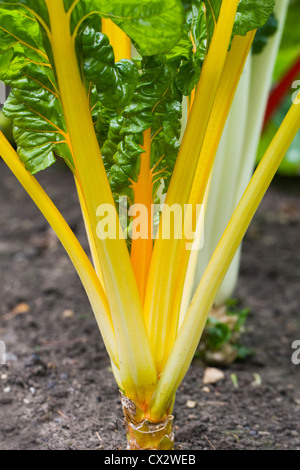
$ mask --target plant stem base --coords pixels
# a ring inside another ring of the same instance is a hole
[[[145,417],[145,413],[140,409],[128,398],[121,394],[121,399],[126,427],[127,443],[128,441],[127,450],[173,450],[174,446],[173,420],[175,418],[171,415],[166,416],[161,422],[153,422],[149,419]]]

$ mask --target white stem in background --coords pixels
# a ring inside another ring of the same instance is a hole
[[[212,233],[211,248],[209,259],[213,253],[236,207],[237,203],[242,195],[236,201],[237,191],[240,180],[240,167],[242,160],[244,144],[248,129],[247,127],[248,113],[250,102],[250,97],[249,93],[251,84],[252,57],[250,53],[231,110],[231,114],[229,120],[226,144],[222,158],[223,158],[222,169],[221,191],[217,191],[217,200],[218,204],[215,213],[210,214],[214,221],[214,229]],[[236,254],[215,299],[215,305],[222,305],[232,294],[238,278],[241,249],[239,249]],[[253,169],[254,162],[250,171],[247,175],[247,184],[250,180]],[[218,217],[214,216],[218,213]]]
[[[262,53],[248,58],[227,122],[217,154],[213,172],[205,219],[205,238],[204,247],[199,255],[195,277],[195,287],[197,286],[214,251],[216,246],[224,231],[230,218],[250,180],[253,172],[267,103],[272,81],[272,76],[279,48],[288,7],[289,0],[277,0],[274,12],[279,22],[278,30],[270,40]],[[224,303],[232,296],[238,278],[241,253],[240,247],[227,273],[216,297],[215,304],[220,305]]]

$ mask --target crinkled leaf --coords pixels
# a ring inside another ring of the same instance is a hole
[[[100,24],[95,17],[93,22],[89,21],[87,26],[83,29],[79,37],[82,52],[84,73],[87,81],[95,86],[98,94],[98,99],[105,108],[121,111],[131,100],[135,91],[139,74],[133,62],[125,59],[115,64],[114,52],[107,36],[100,31]]]
[[[73,168],[73,162],[71,153],[66,140],[66,136],[67,130],[65,125],[63,111],[59,100],[54,91],[51,90],[51,83],[45,72],[31,63],[22,68],[18,76],[8,82],[12,87],[12,91],[4,106],[4,112],[6,116],[12,118],[14,122],[14,137],[18,147],[18,154],[21,160],[29,171],[34,174],[48,167],[55,162],[55,154],[65,159],[69,166]]]
[[[275,4],[275,0],[241,0],[239,3],[233,31],[233,35],[246,35],[250,31],[262,27],[267,21],[274,9]]]
[[[63,0],[65,9],[72,12],[71,19],[71,28],[73,33],[78,28],[83,20],[91,14],[96,13],[103,17],[110,18],[136,42],[140,51],[144,55],[151,55],[168,51],[179,39],[181,35],[183,22],[183,8],[180,0],[95,0]],[[0,0],[0,5],[10,9],[15,9],[22,5],[29,12],[34,12],[49,28],[49,17],[46,4],[44,0]]]
[[[190,95],[199,80],[207,48],[207,20],[203,3],[201,0],[192,0],[186,14],[186,18],[183,36],[171,51],[167,54],[167,58],[175,63],[178,63],[178,73],[176,79],[176,84],[181,93],[186,96]]]
[[[21,5],[16,10],[9,8],[3,7],[0,2],[0,78],[13,89],[3,109],[6,116],[14,119],[14,137],[17,144],[19,157],[24,163],[27,169],[33,174],[48,167],[55,162],[55,154],[63,157],[69,165],[73,166],[72,156],[69,148],[65,142],[66,125],[55,82],[55,78],[43,46],[42,37],[38,23],[28,10]]]
[[[25,9],[25,14],[29,15],[36,14],[38,18],[42,21],[49,27],[49,17],[47,8],[45,0],[0,0],[0,8],[4,8],[12,10],[16,10],[21,7],[24,11]]]
[[[66,7],[74,6],[71,17],[71,26],[72,32],[79,28],[80,24],[88,15],[96,13],[105,18],[109,18],[117,24],[136,44],[139,50],[142,55],[151,55],[166,52],[179,40],[182,33],[183,21],[183,9],[180,0],[128,0],[124,1],[120,0],[85,0],[77,3],[68,1],[64,3]]]
[[[189,95],[199,80],[205,55],[209,47],[220,12],[222,1],[218,0],[213,1],[209,0],[187,0],[182,2],[184,8],[186,12],[185,30],[181,39],[172,50],[168,53],[168,57],[181,58],[180,69],[176,82],[179,89],[185,95]],[[267,24],[262,31],[260,29],[255,47],[262,47],[262,42],[266,41],[266,36],[274,33],[274,19],[270,16],[274,8],[275,0],[241,0],[239,4],[233,30],[233,35],[245,35],[248,31],[263,27],[267,21]]]
[[[1,65],[2,69],[7,66],[7,62],[4,62],[2,55],[10,51],[14,58],[17,58],[21,63],[29,60],[44,63],[49,63],[43,47],[41,34],[39,26],[34,17],[23,7],[13,10],[3,7],[0,1],[0,43]]]
[[[135,92],[130,104],[124,108],[118,116],[111,119],[107,138],[102,147],[102,153],[112,189],[117,194],[127,194],[133,201],[133,196],[130,191],[131,181],[136,181],[139,173],[140,158],[143,151],[141,147],[143,140],[143,132],[151,127],[153,137],[151,149],[151,168],[155,167],[155,173],[162,171],[161,177],[169,178],[176,160],[179,147],[181,107],[181,94],[175,85],[176,68],[162,56],[144,59],[142,69]]]

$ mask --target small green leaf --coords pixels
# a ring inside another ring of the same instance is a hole
[[[227,343],[230,340],[232,333],[229,327],[223,323],[217,322],[214,324],[210,324],[206,327],[207,335],[206,339],[206,343],[209,348],[213,350],[217,350],[221,348],[223,344]]]
[[[274,9],[275,4],[275,0],[241,0],[239,3],[236,17],[233,30],[233,35],[238,35],[245,36],[248,32],[262,27],[267,21]]]

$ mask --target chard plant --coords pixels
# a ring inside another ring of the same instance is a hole
[[[188,267],[191,254],[197,245],[203,222],[197,208],[204,203],[217,148],[256,30],[266,22],[274,8],[274,1],[248,0],[185,1],[171,0],[0,0],[0,79],[12,88],[4,107],[5,115],[12,119],[17,152],[0,133],[0,154],[54,229],[76,268],[88,296],[111,361],[114,375],[120,390],[130,449],[173,449],[173,410],[176,392],[190,365],[218,290],[255,212],[300,125],[300,106],[292,105],[238,204],[190,302],[182,309],[185,282],[194,283]],[[57,157],[63,158],[73,174],[91,251],[92,263],[68,225],[33,175],[54,163]],[[166,194],[155,238],[152,233],[156,216],[152,209],[163,179]],[[191,105],[188,122],[181,141],[181,113],[183,96],[190,96]],[[131,208],[125,216],[116,203],[122,195]],[[138,59],[130,59],[131,44],[138,50]],[[170,225],[170,212],[177,212]],[[133,232],[140,235],[127,238]]]

